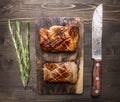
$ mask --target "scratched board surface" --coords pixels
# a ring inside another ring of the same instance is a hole
[[[40,17],[36,22],[36,29],[37,27],[36,36],[36,52],[37,62],[36,60],[37,68],[37,82],[38,92],[41,94],[82,94],[83,90],[83,57],[83,23],[81,18],[77,17],[72,17],[74,18],[68,17]],[[40,42],[39,36],[39,32],[40,28],[45,28],[50,29],[48,28],[54,25],[67,26],[75,26],[79,27],[79,38],[77,50],[74,52],[46,52],[42,50],[41,50],[39,42]],[[43,64],[47,62],[66,62],[68,61],[73,61],[77,64],[78,70],[78,78],[76,83],[75,84],[65,83],[48,83],[44,81],[43,76]]]

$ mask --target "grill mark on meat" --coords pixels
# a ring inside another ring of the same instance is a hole
[[[52,46],[50,47],[55,48],[56,47],[64,41],[63,39],[57,39],[49,44]]]

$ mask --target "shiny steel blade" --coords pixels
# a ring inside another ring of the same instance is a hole
[[[102,10],[103,12],[102,4],[100,4],[96,9],[94,12],[93,16],[92,25],[92,58],[95,59],[102,59]]]

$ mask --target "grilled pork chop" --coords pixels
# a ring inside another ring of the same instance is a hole
[[[41,28],[39,32],[40,36],[40,45],[43,50],[48,51],[67,51],[72,52],[76,50],[79,36],[79,27],[73,26],[53,26],[48,29],[44,28]]]
[[[60,63],[45,63],[44,66],[43,70],[44,76],[44,81],[51,82],[63,82],[76,83],[77,79],[77,73],[78,75],[77,71],[78,72],[77,64],[76,66],[75,62],[62,62]]]

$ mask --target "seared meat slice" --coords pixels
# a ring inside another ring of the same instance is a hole
[[[76,66],[75,62],[63,62],[61,63],[45,63],[44,66],[43,70],[44,76],[44,81],[51,82],[63,82],[76,83],[77,79],[77,73],[78,75],[77,71],[78,72],[77,64]]]
[[[53,26],[51,27],[50,28],[50,29],[41,28],[39,33],[40,35],[40,45],[43,50],[48,51],[67,51],[71,52],[76,50],[79,36],[79,28],[75,26]]]

